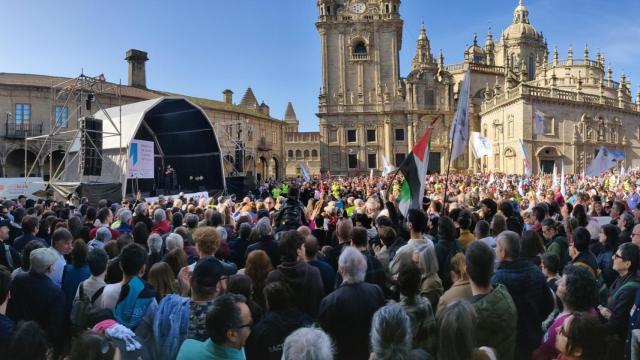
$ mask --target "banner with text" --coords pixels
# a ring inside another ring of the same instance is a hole
[[[128,179],[136,178],[141,179],[154,179],[154,143],[150,141],[138,140],[133,140],[130,145],[129,149],[128,164]]]
[[[17,178],[0,178],[0,199],[16,199],[20,195],[24,195],[28,198],[37,199],[37,196],[31,195],[37,191],[45,189],[45,184],[42,177],[36,177],[28,178],[26,184],[24,176]]]

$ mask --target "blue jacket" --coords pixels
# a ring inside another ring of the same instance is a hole
[[[85,265],[81,267],[77,267],[71,264],[65,266],[63,273],[62,281],[62,285],[61,287],[65,295],[66,303],[65,310],[65,314],[68,316],[71,312],[71,310],[76,293],[80,283],[85,280],[89,278],[91,274],[88,265]]]
[[[541,327],[542,322],[554,310],[554,300],[544,275],[538,267],[531,260],[521,258],[513,261],[502,261],[493,276],[492,285],[504,284],[512,298],[517,310],[517,333],[515,354],[520,354],[524,358],[528,358],[536,347],[540,344],[543,335]]]

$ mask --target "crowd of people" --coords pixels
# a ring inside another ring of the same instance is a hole
[[[151,204],[139,196],[116,203],[99,199],[34,200],[24,197],[0,200],[0,359],[291,359],[408,359],[550,359],[640,359],[640,176],[633,174],[587,178],[571,175],[558,180],[548,176],[523,178],[504,174],[427,176],[422,207],[401,214],[396,201],[402,181],[401,176],[298,179],[264,183],[253,193],[194,200],[183,196],[161,197]]]

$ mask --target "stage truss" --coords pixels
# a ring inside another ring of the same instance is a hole
[[[52,183],[63,182],[62,178],[69,153],[74,141],[79,141],[84,136],[89,140],[87,145],[94,149],[104,163],[104,158],[102,152],[93,141],[90,136],[86,136],[88,132],[102,133],[102,138],[118,136],[121,145],[122,145],[121,126],[121,116],[117,127],[99,99],[104,96],[114,97],[118,106],[122,107],[121,94],[121,84],[115,84],[107,83],[103,74],[93,77],[81,73],[78,77],[66,80],[51,87],[51,110],[49,120],[49,134],[25,138],[25,185],[40,162],[49,158],[49,179],[43,183],[49,187]],[[80,127],[80,120],[98,112],[102,112],[116,131],[108,132],[89,130]],[[27,160],[30,143],[34,143],[38,151],[34,163],[29,168]],[[64,149],[64,155],[55,169],[53,163],[53,151]],[[63,112],[56,113],[56,106],[62,106],[62,109],[67,108],[67,124],[63,123]],[[127,157],[122,156],[122,147],[120,146],[118,161],[125,162]],[[82,152],[82,148],[68,162],[72,163]],[[72,118],[75,122],[75,129],[67,129]],[[83,180],[83,175],[78,168],[78,180]],[[92,112],[94,103],[97,107],[97,112]],[[91,177],[89,176],[86,182],[91,182]],[[120,167],[127,165],[121,163]],[[79,161],[79,167],[83,166]]]

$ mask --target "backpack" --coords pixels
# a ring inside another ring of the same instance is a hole
[[[95,294],[90,299],[85,293],[83,287],[84,283],[81,283],[79,287],[79,298],[73,305],[71,311],[71,321],[74,331],[81,332],[86,330],[89,326],[89,315],[96,310],[94,304],[97,299],[103,292],[104,286],[97,290]]]

